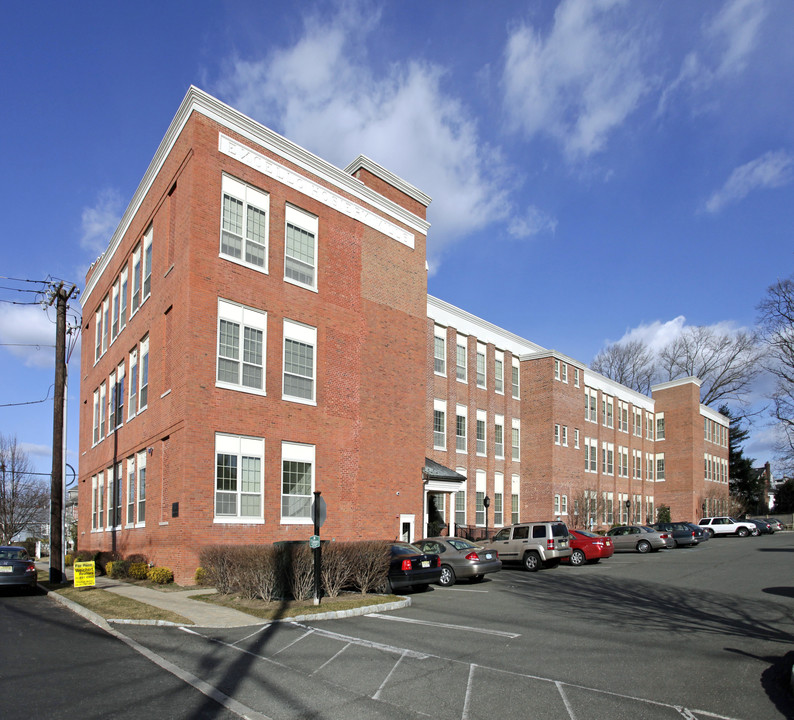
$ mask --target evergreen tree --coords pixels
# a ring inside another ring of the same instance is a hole
[[[775,498],[774,511],[781,513],[790,513],[794,512],[794,479],[789,479],[779,486],[775,494]]]
[[[740,418],[732,414],[727,406],[722,406],[718,411],[730,419],[729,442],[729,481],[730,493],[741,509],[742,513],[759,514],[767,510],[765,494],[766,490],[764,477],[753,469],[754,459],[745,457],[743,451],[743,444],[749,436],[749,430],[744,427]]]

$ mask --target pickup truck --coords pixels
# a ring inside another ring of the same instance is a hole
[[[712,536],[719,535],[736,535],[740,537],[745,537],[752,534],[755,528],[751,523],[740,521],[728,516],[721,517],[711,517],[701,518],[697,524]]]

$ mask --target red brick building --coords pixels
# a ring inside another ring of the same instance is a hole
[[[703,502],[715,511],[727,504],[727,419],[699,405],[696,380],[664,384],[649,399],[592,372],[580,364],[427,295],[426,248],[428,196],[363,156],[342,171],[197,89],[190,88],[111,240],[86,277],[82,355],[78,547],[141,554],[174,570],[178,581],[192,578],[202,545],[305,540],[312,532],[310,510],[313,494],[320,490],[329,510],[321,533],[325,539],[416,538],[443,525],[489,527],[558,515],[572,524],[600,526],[653,515],[655,504],[670,503],[675,517],[695,518]]]

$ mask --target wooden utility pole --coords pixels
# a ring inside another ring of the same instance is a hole
[[[50,300],[50,306],[55,301],[57,314],[56,327],[55,372],[53,420],[53,434],[50,523],[50,583],[63,583],[67,580],[64,571],[63,532],[64,478],[64,430],[66,371],[66,316],[67,302],[76,289],[75,284],[67,292],[61,282],[54,291]]]

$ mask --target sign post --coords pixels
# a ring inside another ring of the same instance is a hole
[[[321,583],[321,553],[320,528],[325,521],[326,517],[326,504],[319,491],[314,491],[315,498],[312,504],[312,515],[314,526],[314,533],[309,542],[310,547],[313,551],[314,561],[314,605],[320,605]]]

